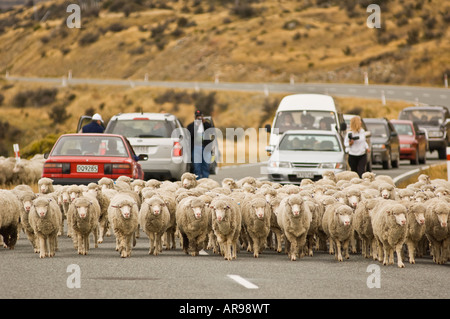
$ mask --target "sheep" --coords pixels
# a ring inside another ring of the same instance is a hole
[[[257,185],[257,181],[254,177],[248,176],[245,177],[240,179],[241,180],[236,181],[237,186],[240,188],[244,187],[245,185],[249,185],[255,187],[256,189]]]
[[[435,193],[437,197],[445,197],[450,195],[450,188],[442,187],[444,186],[440,186],[435,189]]]
[[[329,170],[322,172],[322,178],[325,180],[330,180],[334,182],[335,184],[337,181],[336,176],[334,172]]]
[[[196,187],[198,184],[196,177],[196,175],[191,173],[185,172],[181,177],[182,188],[189,189]]]
[[[139,219],[140,225],[149,238],[149,255],[153,254],[155,256],[159,255],[162,251],[162,237],[170,225],[170,214],[165,202],[162,197],[155,195],[144,200],[139,213]]]
[[[394,264],[394,249],[397,256],[397,264],[399,268],[404,268],[405,266],[402,260],[402,247],[405,242],[407,233],[407,210],[404,204],[391,200],[385,200],[385,203],[377,206],[372,213],[371,217],[374,236],[378,244],[378,261],[383,261],[383,265]]]
[[[162,183],[162,182],[156,179],[151,179],[145,182],[145,187],[147,187],[153,189],[157,189],[161,187]]]
[[[308,207],[303,200],[298,194],[292,194],[284,198],[283,198],[277,210],[277,221],[284,234],[286,242],[286,250],[291,261],[295,261],[299,255],[299,251],[301,251],[300,256],[301,258],[303,255],[303,247],[306,242],[306,237],[311,223],[312,217]]]
[[[116,251],[119,251],[121,258],[126,258],[131,256],[132,245],[134,246],[136,243],[135,235],[138,229],[138,222],[139,208],[134,198],[128,193],[119,193],[111,199],[108,209],[108,219],[112,226],[116,239]]]
[[[352,218],[353,210],[347,205],[340,203],[336,203],[327,207],[324,213],[322,221],[322,227],[330,242],[330,253],[336,250],[335,259],[341,262],[344,258],[349,260],[349,255],[348,248],[353,230],[352,223]],[[344,250],[344,256],[342,256],[342,250]]]
[[[343,190],[344,194],[347,196],[347,200],[350,207],[354,209],[356,209],[356,208],[358,204],[361,200],[361,191],[359,188],[350,186],[350,187],[347,188]]]
[[[221,254],[223,255],[224,259],[229,260],[236,259],[237,257],[238,242],[242,224],[242,219],[240,210],[236,202],[230,197],[221,195],[213,199],[210,204],[212,223],[212,229],[219,245]]]
[[[342,180],[350,181],[351,179],[355,178],[359,178],[359,176],[356,172],[352,171],[343,171],[335,174],[336,182],[336,183]]]
[[[37,253],[39,252],[39,248],[34,231],[31,226],[29,222],[29,215],[32,205],[33,200],[37,197],[35,193],[31,190],[24,190],[22,191],[17,189],[17,187],[11,192],[14,192],[19,200],[22,204],[22,208],[20,211],[20,224],[28,239],[32,245],[34,252]]]
[[[210,178],[202,178],[197,181],[197,186],[205,188],[209,190],[216,188],[221,187],[221,184],[214,180]]]
[[[62,220],[61,211],[58,204],[53,198],[43,195],[45,196],[40,196],[33,200],[33,204],[30,210],[29,217],[29,221],[39,243],[39,258],[54,257],[57,247],[57,235],[60,228],[60,224]]]
[[[242,226],[249,240],[249,246],[247,247],[247,251],[253,251],[254,258],[258,258],[264,248],[270,229],[271,207],[263,196],[255,195],[257,196],[250,196],[244,200],[241,207],[242,219]]]
[[[408,249],[409,257],[409,261],[411,264],[415,264],[415,253],[419,243],[425,235],[425,222],[426,206],[421,203],[413,203],[408,207],[407,214],[407,225],[406,244]]]
[[[275,235],[276,245],[276,249],[275,249],[278,253],[282,252],[282,231],[277,221],[277,217],[276,213],[281,201],[281,199],[277,197],[276,197],[274,198],[273,198],[268,201],[271,207],[271,208],[270,231]],[[268,240],[268,245],[270,249],[272,246],[272,239],[270,234],[269,233]]]
[[[12,191],[8,190],[0,190],[0,207],[3,207],[0,211],[0,234],[3,238],[4,246],[10,249],[14,249],[18,236],[18,231],[20,218],[21,206],[20,201]]]
[[[106,177],[102,177],[97,183],[102,189],[102,190],[107,189],[114,189],[114,180],[113,180],[110,178]]]
[[[203,249],[204,243],[208,235],[209,218],[210,218],[205,210],[205,205],[204,201],[193,196],[188,196],[180,201],[176,210],[176,222],[182,237],[182,242],[183,250],[186,254],[190,254],[193,256],[199,256],[199,251]]]
[[[136,179],[131,182],[130,185],[133,191],[137,192],[135,193],[140,193],[141,190],[146,186],[146,182],[145,181],[140,179]]]
[[[238,187],[234,179],[230,178],[224,178],[221,183],[222,187],[232,190],[237,189],[235,188],[239,188]]]
[[[397,191],[398,199],[401,201],[410,201],[414,199],[414,192],[412,189],[406,188],[402,188],[404,189],[398,189]]]
[[[83,188],[78,185],[71,185],[67,188],[67,192],[69,196],[69,208],[71,207],[70,206],[76,198],[81,197],[83,194]],[[67,214],[67,235],[68,237],[72,237],[73,233],[72,224],[72,219],[71,221],[72,216],[71,214]]]
[[[367,172],[363,173],[361,177],[363,180],[364,181],[370,183],[374,181],[376,177],[376,174],[372,172]]]
[[[101,209],[99,204],[95,197],[87,195],[79,197],[74,200],[68,211],[68,215],[71,215],[72,228],[74,232],[72,239],[73,239],[74,248],[77,249],[79,255],[87,255],[90,247],[89,241],[89,237],[91,233],[94,235],[94,240],[95,248],[98,248],[98,238],[99,216],[101,213]]]
[[[40,179],[39,178],[38,185],[39,193],[44,194],[49,194],[54,192],[55,191],[53,185],[53,180],[49,178],[44,177]]]
[[[389,183],[388,183],[382,182],[384,183],[379,184],[378,189],[380,196],[384,199],[388,199],[395,200],[396,198],[396,193],[395,186]]]
[[[448,258],[447,253],[450,243],[449,212],[450,214],[450,203],[439,198],[430,199],[426,204],[426,216],[425,214],[426,226],[425,233],[431,245],[431,250],[433,257],[433,261],[438,264],[444,264]]]
[[[373,232],[371,217],[371,213],[374,208],[381,203],[382,205],[384,202],[384,200],[380,198],[376,198],[372,199],[366,199],[361,201],[357,207],[354,212],[353,221],[353,225],[354,229],[358,235],[362,242],[362,254],[364,258],[370,258],[371,255],[374,261],[377,257],[377,243],[375,238]]]
[[[104,236],[107,232],[109,228],[108,213],[108,209],[110,202],[110,197],[106,196],[99,185],[95,183],[88,183],[88,193],[95,197],[100,207],[100,212],[98,218],[98,223],[99,227],[98,228],[99,232],[98,237],[98,243],[103,243],[104,239]]]

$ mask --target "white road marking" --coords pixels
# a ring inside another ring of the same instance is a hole
[[[441,94],[440,97],[442,99],[446,99],[447,97],[447,95],[445,95]]]
[[[258,289],[259,287],[250,282],[238,275],[227,275],[227,277],[228,277],[240,284],[244,286],[245,288],[250,289]]]

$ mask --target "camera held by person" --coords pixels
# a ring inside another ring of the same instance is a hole
[[[359,140],[360,136],[353,136],[351,131],[350,133],[349,131],[348,136],[348,138],[351,140]]]

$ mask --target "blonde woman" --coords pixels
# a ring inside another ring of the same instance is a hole
[[[350,122],[350,129],[347,133],[344,139],[344,144],[348,149],[349,156],[348,160],[351,170],[357,172],[360,178],[365,171],[367,162],[367,153],[370,152],[367,142],[366,143],[365,131],[362,127],[361,118],[358,116],[354,116]]]

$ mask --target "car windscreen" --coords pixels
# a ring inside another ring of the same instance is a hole
[[[394,126],[396,130],[399,135],[404,135],[413,136],[413,132],[412,128],[410,124],[405,124],[395,123]]]
[[[374,137],[387,137],[387,128],[385,124],[383,123],[370,123],[366,122],[367,129],[371,132],[373,138]]]
[[[420,125],[429,125],[436,126],[444,123],[444,114],[441,110],[420,109],[417,110],[404,110],[399,114],[399,119],[412,121]]]
[[[336,136],[334,135],[316,135],[294,134],[288,134],[283,137],[280,143],[279,148],[280,151],[318,151],[337,152],[341,152],[341,147]]]
[[[175,125],[170,121],[161,120],[143,119],[135,120],[131,119],[129,120],[117,120],[112,122],[106,133],[117,134],[122,135],[128,138],[170,138],[173,130],[175,129]]]
[[[125,145],[123,141],[120,137],[107,137],[83,135],[81,134],[77,136],[65,136],[61,137],[55,146],[51,154],[53,156],[108,156],[127,157],[129,156]]]
[[[336,123],[335,113],[327,111],[314,111],[304,110],[302,111],[281,111],[277,113],[277,118],[274,125],[274,128],[278,128],[280,134],[281,134],[289,130],[307,129],[326,130],[332,130]]]

